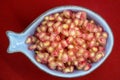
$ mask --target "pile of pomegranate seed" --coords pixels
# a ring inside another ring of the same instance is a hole
[[[37,62],[47,65],[50,69],[61,71],[65,73],[69,73],[74,71],[75,70],[83,70],[85,71],[90,69],[92,64],[93,63],[98,62],[105,54],[105,48],[108,35],[103,29],[100,25],[96,24],[93,19],[88,19],[87,13],[83,11],[76,12],[69,10],[65,10],[62,12],[56,13],[46,16],[44,19],[36,29],[36,32],[32,35],[27,38],[26,43],[30,45],[29,48],[30,50],[34,50],[35,54],[35,58]]]

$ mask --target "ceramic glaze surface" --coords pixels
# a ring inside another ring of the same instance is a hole
[[[99,16],[99,15],[88,9],[82,7],[76,6],[59,6],[61,7],[54,8],[47,11],[34,20],[28,27],[24,32],[20,33],[15,33],[11,31],[7,31],[6,33],[9,39],[10,43],[7,51],[9,52],[7,53],[20,52],[21,52],[29,58],[32,62],[34,64],[40,69],[52,75],[60,77],[69,78],[83,76],[92,72],[93,71],[103,63],[110,54],[113,46],[114,40],[112,32],[109,26],[104,19]],[[95,63],[92,64],[92,68],[90,70],[86,71],[81,71],[83,70],[79,71],[77,70],[72,73],[65,73],[54,70],[50,70],[46,65],[41,64],[37,62],[36,61],[34,57],[34,52],[29,50],[28,51],[28,47],[29,45],[25,43],[26,38],[30,35],[34,34],[36,27],[38,26],[45,16],[58,12],[62,12],[64,10],[69,10],[67,9],[74,11],[85,11],[87,13],[88,17],[94,20],[95,20],[96,23],[101,25],[103,28],[108,34],[107,44],[106,47],[105,51],[105,55],[99,62]]]

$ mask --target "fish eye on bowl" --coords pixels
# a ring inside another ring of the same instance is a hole
[[[90,10],[82,7],[74,6],[59,6],[61,7],[54,8],[45,12],[32,22],[28,27],[26,31],[20,34],[16,34],[12,32],[7,32],[7,34],[10,39],[10,44],[8,50],[8,52],[14,52],[19,51],[24,53],[37,67],[46,72],[52,75],[62,77],[68,78],[82,76],[87,74],[93,71],[102,64],[109,55],[112,49],[113,45],[113,37],[112,32],[106,21],[97,14]],[[20,44],[16,45],[16,44],[19,38],[19,42],[19,43],[23,44],[22,47]],[[17,37],[14,42],[13,41],[13,37],[15,38]],[[21,46],[17,50],[16,49],[17,46]]]

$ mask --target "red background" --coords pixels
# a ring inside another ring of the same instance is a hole
[[[114,47],[111,53],[111,54],[104,63],[100,67],[90,74],[82,77],[74,78],[68,80],[119,80],[120,76],[119,77],[120,69],[120,54],[118,49],[120,48],[120,40],[119,36],[120,32],[119,30],[120,24],[120,8],[119,10],[120,1],[118,0],[102,0],[98,1],[94,0],[0,0],[0,80],[64,80],[64,78],[60,78],[52,76],[40,70],[32,63],[30,61],[27,57],[20,53],[12,54],[11,55],[6,52],[9,42],[7,38],[5,33],[7,30],[11,30],[17,32],[21,32],[38,16],[45,11],[51,8],[58,6],[65,5],[70,5],[68,4],[82,6],[90,9],[101,15],[108,23],[110,26],[114,34],[114,41],[115,39]]]

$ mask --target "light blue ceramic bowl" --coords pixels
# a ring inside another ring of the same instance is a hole
[[[22,52],[22,54],[26,55],[31,61],[34,64],[40,69],[52,75],[60,77],[69,78],[78,77],[86,75],[90,73],[100,66],[107,58],[110,54],[113,46],[114,40],[112,32],[109,26],[103,18],[94,12],[88,9],[82,7],[76,6],[59,6],[61,7],[57,7],[49,10],[44,13],[34,20],[27,28],[24,32],[20,33],[15,33],[11,31],[7,31],[6,33],[10,42],[7,52],[11,54],[15,52]],[[34,59],[34,55],[35,55],[33,51],[28,50],[28,44],[25,43],[26,38],[30,35],[32,35],[35,31],[36,27],[38,26],[45,16],[49,15],[53,13],[60,12],[64,10],[65,10],[68,9],[74,11],[83,11],[87,12],[89,18],[93,19],[94,20],[99,24],[102,26],[103,26],[104,30],[108,33],[108,38],[106,47],[105,52],[105,57],[102,58],[99,62],[92,64],[92,68],[90,70],[86,71],[79,71],[77,70],[72,73],[64,73],[54,70],[49,69],[46,65],[41,64],[35,61],[37,60]]]

